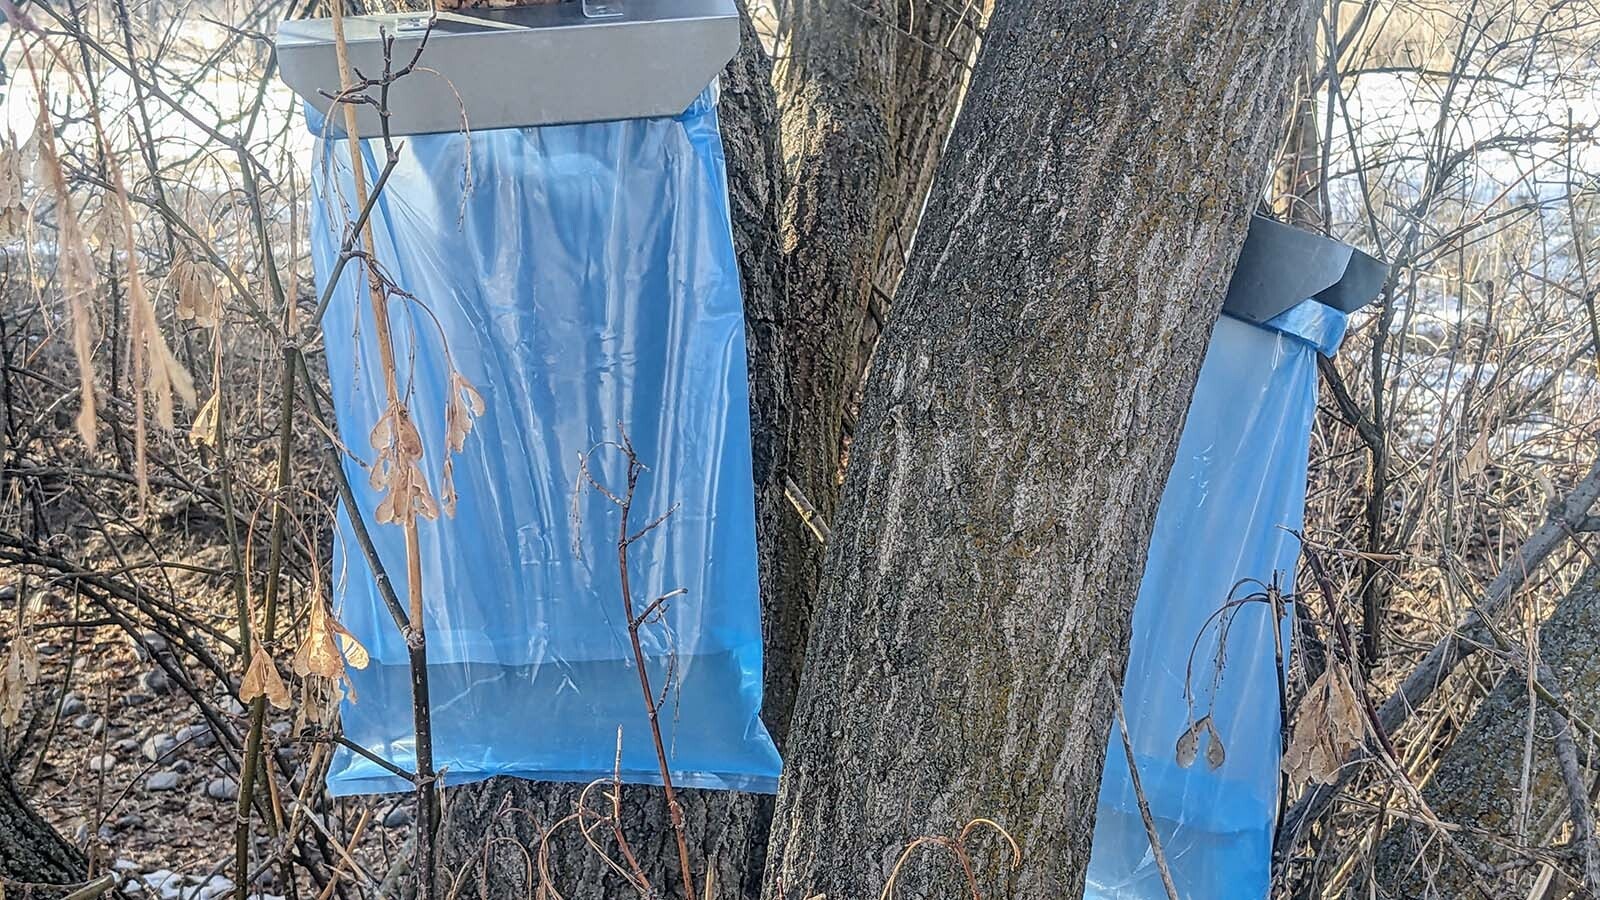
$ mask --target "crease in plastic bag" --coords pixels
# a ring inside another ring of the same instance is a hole
[[[1346,315],[1314,301],[1304,301],[1261,326],[1223,315],[1214,330],[1158,513],[1135,611],[1123,700],[1139,773],[1174,880],[1182,896],[1196,900],[1266,898],[1279,782],[1280,722],[1273,621],[1268,603],[1244,602],[1223,610],[1228,601],[1264,591],[1276,578],[1283,593],[1291,594],[1300,546],[1294,534],[1303,524],[1310,435],[1316,403],[1317,353],[1332,354],[1343,337]],[[1112,727],[1102,782],[1086,890],[1088,900],[1160,900],[1166,898],[1132,788],[1120,733]],[[1188,766],[1178,761],[1178,738],[1207,714],[1222,745],[1215,751],[1203,722]],[[1218,667],[1219,647],[1224,627],[1227,646]]]
[[[486,408],[450,466],[458,501],[454,516],[419,523],[436,766],[453,785],[500,774],[580,782],[612,777],[622,728],[620,775],[627,782],[659,783],[658,767],[621,601],[617,543],[619,510],[596,489],[577,490],[579,456],[625,430],[644,465],[629,521],[635,529],[674,511],[629,550],[635,607],[684,588],[641,633],[674,783],[690,787],[774,791],[781,761],[761,721],[762,667],[744,325],[713,88],[677,117],[404,138],[401,157],[371,215],[378,263],[409,296],[390,299],[390,315],[401,383],[425,445],[424,474],[438,496],[446,445],[445,409],[452,367],[480,392]],[[340,508],[334,554],[335,602],[346,625],[371,652],[371,665],[350,674],[357,697],[341,706],[345,737],[405,770],[413,768],[414,746],[407,651]],[[352,260],[333,294],[323,325],[337,424],[353,454],[344,466],[386,571],[406,597],[403,530],[371,523],[380,497],[368,486],[369,435],[386,401],[363,269]],[[346,141],[328,132],[313,161],[313,259],[320,286],[337,262],[344,224],[356,214]],[[368,759],[341,748],[327,779],[337,795],[406,790],[411,786]],[[595,479],[617,493],[625,488],[625,456],[603,445],[588,460]],[[363,161],[368,184],[381,169],[382,144],[367,142]]]

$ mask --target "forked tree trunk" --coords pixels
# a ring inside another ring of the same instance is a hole
[[[16,895],[23,895],[17,884],[70,884],[83,881],[86,877],[87,863],[82,853],[63,838],[32,809],[15,784],[12,772],[0,753],[0,881],[10,883]]]
[[[1528,897],[1528,888],[1541,874],[1538,866],[1514,867],[1506,843],[1547,846],[1558,841],[1570,820],[1570,808],[1553,749],[1551,721],[1539,714],[1530,722],[1525,676],[1516,671],[1508,672],[1474,712],[1450,746],[1422,794],[1430,809],[1446,824],[1464,826],[1450,833],[1457,847],[1482,866],[1478,872],[1429,827],[1411,822],[1400,823],[1378,844],[1372,879],[1384,896],[1412,900],[1478,897],[1485,884],[1499,896]],[[1540,629],[1540,657],[1554,675],[1555,684],[1545,686],[1562,694],[1572,713],[1591,724],[1600,719],[1600,568],[1589,568]],[[1527,730],[1534,729],[1525,823],[1522,786]],[[1559,877],[1553,896],[1568,896],[1574,885]],[[1581,878],[1582,862],[1564,863],[1564,871]],[[1497,884],[1484,872],[1504,872],[1505,882]],[[1577,740],[1581,752],[1587,742],[1580,734]],[[1595,760],[1579,759],[1593,770]],[[1525,826],[1525,841],[1516,835]]]
[[[891,302],[912,246],[934,173],[966,85],[970,62],[975,54],[992,4],[991,0],[962,3],[936,2],[917,3],[908,26],[914,30],[899,41],[894,60],[894,110],[891,154],[894,172],[888,196],[887,228],[861,318],[856,352],[844,394],[846,399],[844,437],[853,436],[866,371],[890,312]]]
[[[1081,893],[1115,680],[1125,665],[1130,617],[1158,501],[1212,326],[1284,120],[1286,93],[1312,21],[1310,0],[1085,0],[1051,3],[999,0],[873,369],[823,575],[774,824],[766,887],[767,897],[876,898],[906,842],[921,835],[950,835],[977,816],[996,819],[1019,841],[1025,860],[987,897],[1069,898]],[[955,855],[925,845],[900,879],[901,897],[968,897]]]

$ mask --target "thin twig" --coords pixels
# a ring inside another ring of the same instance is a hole
[[[1121,686],[1113,684],[1116,721],[1129,771],[1130,779],[1156,866],[1159,872],[1168,900],[1181,900],[1172,876],[1149,804],[1141,782],[1134,751],[1127,725],[1121,695]]]
[[[409,603],[406,637],[412,690],[415,769],[413,782],[418,804],[415,832],[417,894],[425,900],[434,900],[436,893],[434,834],[438,824],[435,771],[433,767],[431,713],[428,684],[425,615],[422,591],[421,552],[416,514],[410,497],[402,498],[399,520],[404,532],[408,599]],[[359,229],[367,273],[368,297],[372,310],[389,415],[396,417],[397,427],[391,430],[391,439],[399,441],[398,426],[407,423],[409,412],[400,393],[385,290],[381,283],[370,218]],[[371,201],[365,179],[363,151],[357,121],[355,75],[349,60],[343,21],[343,0],[333,0],[332,22],[351,172],[358,207],[367,212]],[[388,96],[391,81],[410,71],[416,59],[397,75],[391,65],[392,39],[383,41],[383,72],[377,104],[383,139],[389,161],[398,158],[389,133]],[[419,56],[428,38],[426,32],[416,52]]]
[[[819,542],[826,545],[831,537],[831,529],[801,490],[787,475],[784,480],[785,496],[798,512],[803,522]]]
[[[620,516],[616,544],[621,600],[633,655],[656,754],[671,823],[676,840],[682,880],[687,898],[697,898],[687,842],[682,810],[677,798],[659,722],[659,704],[652,686],[640,636],[640,628],[651,615],[659,611],[663,602],[682,591],[670,592],[649,604],[643,613],[636,612],[632,595],[629,550],[631,545],[665,521],[671,511],[656,518],[637,532],[631,532],[629,522],[638,481],[645,468],[633,448],[626,432],[619,423],[620,439],[596,447],[615,446],[626,458],[626,486],[620,496],[600,485],[588,469],[588,453],[580,457],[580,476],[618,507]]]

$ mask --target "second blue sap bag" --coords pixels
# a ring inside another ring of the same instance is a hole
[[[623,610],[617,551],[618,508],[600,492],[578,483],[582,454],[596,482],[620,494],[626,485],[626,458],[610,442],[626,434],[644,465],[629,520],[637,528],[672,513],[630,548],[629,576],[636,609],[674,590],[661,621],[639,629],[675,785],[773,791],[781,763],[761,721],[762,668],[743,310],[730,229],[723,158],[713,93],[708,90],[679,117],[410,136],[371,216],[379,266],[407,296],[389,300],[400,381],[424,443],[424,474],[438,497],[449,458],[456,510],[419,525],[436,766],[455,784],[499,774],[582,782],[612,777],[621,727],[621,775],[626,781],[659,783],[658,766]],[[336,608],[373,660],[351,674],[356,696],[342,705],[343,732],[364,749],[409,770],[414,756],[408,654],[341,510],[334,559]],[[336,417],[350,452],[344,466],[387,572],[406,597],[404,533],[393,525],[372,525],[379,495],[368,486],[368,435],[387,403],[363,269],[353,260],[342,275],[323,323]],[[322,138],[313,170],[313,252],[319,283],[330,277],[356,203],[344,137]],[[406,790],[410,784],[356,753],[341,750],[327,779],[335,794]],[[454,372],[471,384],[485,406],[460,452],[447,455],[446,405]],[[369,182],[382,167],[369,141],[364,166]]]
[[[1344,335],[1346,313],[1309,299],[1260,324],[1224,315],[1215,326],[1159,509],[1133,619],[1133,635],[1122,694],[1139,773],[1173,878],[1183,897],[1204,900],[1266,897],[1279,782],[1280,718],[1275,637],[1288,652],[1286,629],[1275,629],[1270,604],[1259,602],[1228,603],[1263,591],[1277,577],[1283,594],[1292,594],[1305,501],[1310,434],[1316,409],[1318,352],[1332,354]],[[1141,817],[1119,731],[1111,727],[1085,895],[1090,900],[1164,900],[1166,895]],[[1193,730],[1195,741],[1180,761],[1179,738]]]

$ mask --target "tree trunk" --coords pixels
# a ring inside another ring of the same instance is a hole
[[[890,0],[795,0],[787,6],[787,47],[774,72],[782,115],[782,142],[788,182],[778,220],[789,293],[784,312],[791,356],[784,389],[792,414],[781,434],[788,461],[785,473],[825,523],[832,520],[837,499],[842,421],[856,353],[859,325],[866,310],[875,263],[888,231],[891,206],[885,198],[892,182],[893,73],[896,7]],[[771,608],[765,624],[770,708],[791,711],[804,661],[811,606],[824,551],[815,541],[791,560],[796,583],[792,602]],[[774,736],[782,750],[788,716]]]
[[[1522,777],[1530,712],[1524,674],[1509,670],[1456,736],[1421,795],[1440,820],[1465,827],[1453,833],[1455,844],[1489,870],[1513,860],[1505,842],[1546,847],[1570,818],[1568,799],[1553,747],[1551,723],[1542,715],[1533,719],[1533,754],[1528,785],[1526,835],[1517,837],[1523,808]],[[1571,711],[1590,724],[1600,718],[1600,567],[1589,568],[1540,629],[1540,657],[1552,672],[1556,683],[1543,685],[1569,703]],[[1412,899],[1478,897],[1479,873],[1443,845],[1430,828],[1407,821],[1390,830],[1377,849],[1372,875],[1383,896]],[[1538,874],[1537,866],[1510,869],[1508,884],[1496,885],[1497,896],[1528,896],[1527,887]],[[1581,863],[1563,867],[1574,875],[1581,875]]]
[[[968,68],[975,54],[992,3],[988,0],[960,4],[935,1],[915,4],[911,33],[901,36],[894,59],[894,123],[891,153],[895,168],[888,194],[888,231],[879,254],[863,317],[850,379],[843,393],[846,399],[844,438],[853,435],[866,373],[877,342],[890,314],[890,301],[896,291],[920,220],[935,170],[967,82]]]
[[[784,497],[785,435],[789,418],[784,381],[788,356],[783,318],[784,278],[777,236],[777,208],[782,196],[783,174],[777,149],[777,113],[768,60],[746,19],[741,51],[721,76],[721,115],[735,247],[744,291],[751,388],[752,446],[764,623],[777,620],[775,606],[794,602],[792,559],[810,551],[811,538]],[[533,895],[530,877],[546,829],[573,811],[581,786],[499,778],[447,791],[447,814],[438,840],[441,878],[459,883],[465,897],[522,898]],[[713,871],[719,900],[735,900],[758,895],[772,805],[771,797],[732,792],[678,790],[697,874]],[[662,896],[681,896],[676,848],[662,791],[651,786],[628,786],[624,791],[627,834],[646,872]],[[569,900],[625,897],[626,887],[574,829],[564,828],[550,844],[554,885]],[[776,711],[769,701],[763,713],[775,735],[787,724],[788,707]],[[773,694],[774,668],[768,667],[767,692]]]
[[[999,0],[872,373],[819,594],[776,814],[766,887],[768,897],[875,898],[909,839],[954,834],[975,817],[993,817],[1019,841],[1024,858],[995,896],[1070,898],[1081,893],[1114,687],[1125,663],[1130,615],[1163,483],[1212,325],[1283,122],[1286,89],[1312,20],[1310,2],[1274,0],[1086,0],[1049,4]],[[928,846],[899,876],[900,896],[966,896],[956,856]]]
[[[32,809],[16,787],[11,770],[0,752],[0,881],[9,882],[18,897],[24,893],[15,889],[17,884],[71,884],[83,881],[87,876],[87,863],[82,853],[63,838]]]

